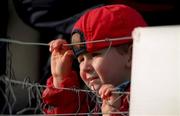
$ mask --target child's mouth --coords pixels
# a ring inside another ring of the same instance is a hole
[[[89,85],[91,88],[91,89],[95,91],[98,90],[99,87],[98,87],[100,83],[99,82],[99,78],[98,77],[94,77],[89,80]]]
[[[88,75],[88,80],[89,82],[98,78],[98,76],[96,72],[94,71]]]

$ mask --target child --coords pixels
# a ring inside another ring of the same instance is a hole
[[[118,113],[122,115],[128,114],[129,104],[129,94],[117,94],[117,90],[129,92],[130,90],[131,65],[132,51],[132,41],[131,34],[134,28],[141,26],[146,26],[146,23],[137,11],[127,6],[123,5],[110,5],[93,9],[85,13],[76,23],[73,28],[71,41],[73,45],[72,50],[68,46],[64,45],[67,44],[65,40],[61,39],[54,40],[50,42],[50,52],[52,53],[51,60],[51,67],[52,77],[49,78],[47,84],[48,88],[46,88],[43,94],[43,99],[44,103],[51,106],[51,108],[45,108],[44,111],[49,114],[56,114],[73,113],[77,114],[84,113],[100,112],[105,115],[112,115]],[[92,103],[88,95],[84,92],[79,92],[63,89],[59,88],[67,88],[71,89],[80,87],[78,78],[76,74],[72,69],[72,58],[74,54],[79,61],[80,73],[81,78],[90,89],[95,92],[96,96],[100,97],[102,104],[98,111],[97,103]],[[87,42],[84,44],[75,44],[80,42]]]

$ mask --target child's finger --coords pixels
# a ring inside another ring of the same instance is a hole
[[[102,86],[99,91],[99,95],[100,95],[102,99],[106,98],[105,92],[106,94],[106,88]]]
[[[112,91],[110,89],[106,89],[105,93],[104,91],[104,96],[106,97],[110,97],[112,95]]]
[[[64,60],[68,62],[71,62],[72,60],[72,56],[74,55],[72,50],[69,50],[65,52],[64,56]]]
[[[49,43],[49,51],[52,52],[53,50],[53,45],[52,47],[54,40],[50,42]]]
[[[69,46],[64,46],[62,45],[67,43],[65,40],[61,39],[57,39],[52,41],[49,43],[50,48],[49,46],[49,51],[51,52],[55,49],[57,49],[57,51],[66,50],[70,49],[67,47]]]
[[[102,86],[101,87],[99,91],[99,95],[100,95],[102,99],[109,99],[110,96],[111,98],[112,92],[114,87],[113,86],[109,84],[106,84]]]
[[[54,41],[52,45],[54,49],[58,49],[61,50],[63,45],[64,42],[65,44],[65,41],[61,39],[58,39]]]
[[[66,41],[62,39],[58,39],[56,42],[55,40],[54,47],[61,50],[68,50],[71,49],[67,46],[64,45],[68,43]]]

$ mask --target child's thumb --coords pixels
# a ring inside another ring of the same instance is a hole
[[[72,61],[72,59],[73,55],[74,55],[72,50],[67,50],[64,54],[64,59],[67,63],[71,63]]]

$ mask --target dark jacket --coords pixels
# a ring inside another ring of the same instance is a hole
[[[62,34],[63,35],[67,35],[71,33],[71,28],[72,30],[73,25],[76,21],[82,14],[82,13],[91,8],[103,5],[104,1],[105,0],[13,0],[16,10],[20,18],[27,24],[33,27],[41,32],[45,32],[43,33],[48,34],[55,36]]]

